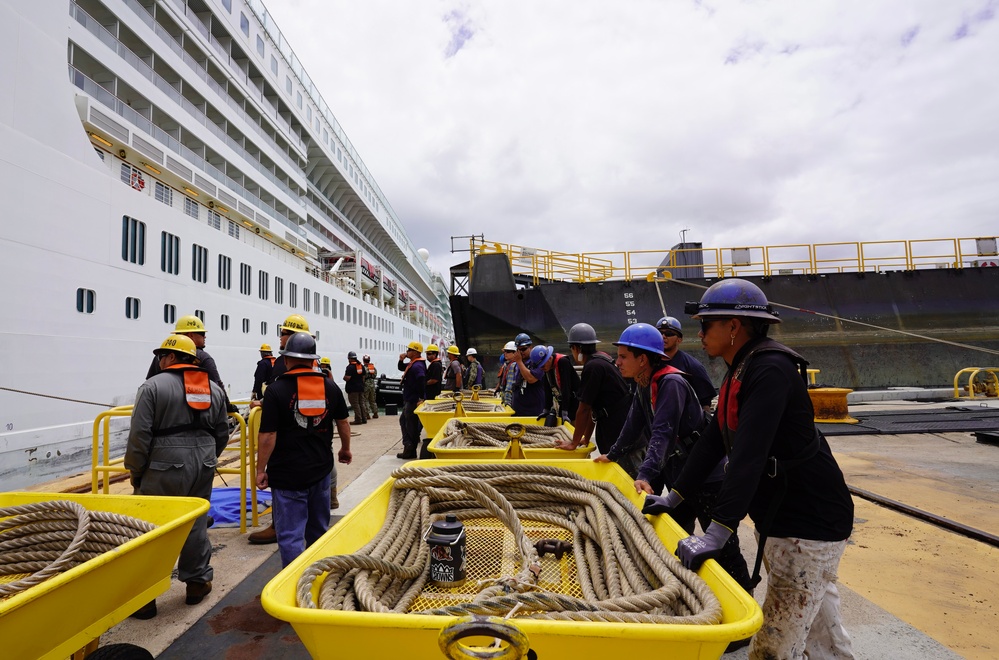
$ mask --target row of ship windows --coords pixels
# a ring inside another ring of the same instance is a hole
[[[96,310],[96,293],[93,289],[77,288],[77,311],[86,314],[93,314]],[[137,320],[141,314],[141,299],[134,297],[125,297],[125,315],[127,319]],[[359,348],[374,350],[389,350],[393,343],[388,341],[365,338],[359,338]],[[167,303],[163,307],[163,322],[172,325],[176,323],[177,313],[175,305]],[[219,326],[222,331],[230,331],[230,315],[221,313]],[[242,318],[242,333],[247,334],[251,333],[251,320],[247,318]],[[268,336],[268,322],[260,321],[260,336]],[[195,310],[195,314],[204,324],[206,316],[204,310]],[[280,336],[280,324],[276,324],[277,335]],[[320,332],[316,330],[315,335],[318,342],[320,336]],[[399,344],[396,348],[402,348],[404,344]]]
[[[395,332],[395,323],[389,319],[335,300],[317,291],[302,287],[302,310],[380,331],[390,333]],[[121,256],[124,261],[141,266],[146,264],[146,226],[144,222],[128,216],[122,216]],[[160,267],[162,272],[172,275],[179,275],[181,270],[181,246],[179,237],[163,230],[160,234]],[[191,247],[191,280],[204,284],[208,282],[210,266],[209,252],[206,247],[193,243]],[[224,290],[232,290],[232,258],[223,254],[217,254],[217,286]],[[253,269],[249,264],[239,263],[239,292],[244,295],[252,295],[253,279]],[[271,276],[267,271],[257,270],[257,292],[260,300],[269,301],[271,292]],[[283,277],[273,276],[273,301],[278,304],[285,304],[285,283]],[[288,282],[288,303],[291,308],[298,308],[298,284]],[[84,312],[81,301],[78,295],[78,311]]]

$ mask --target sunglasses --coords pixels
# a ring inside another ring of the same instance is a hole
[[[675,337],[680,336],[679,334],[674,331],[668,330],[666,331],[661,331],[662,336],[665,337]]]
[[[293,331],[282,330],[280,334],[282,336],[289,336],[295,334]]]
[[[712,318],[708,319],[700,319],[701,331],[702,334],[707,334],[708,331],[713,323],[720,322],[726,322],[732,319],[724,318]]]

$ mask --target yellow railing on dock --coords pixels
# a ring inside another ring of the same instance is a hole
[[[817,275],[830,273],[977,267],[998,264],[996,237],[930,239],[729,247],[568,253],[506,243],[492,242],[474,236],[470,243],[470,268],[474,268],[474,256],[492,253],[507,253],[515,275],[529,278],[534,285],[543,281],[596,282],[606,280],[640,280],[669,272],[676,278],[703,276],[708,278],[739,276]]]
[[[968,375],[967,392],[967,398],[974,399],[977,393],[986,397],[994,397],[999,396],[999,367],[968,367],[957,372],[954,378],[954,399],[963,398],[960,382],[962,375]],[[984,377],[979,379],[980,374]]]
[[[238,441],[234,442],[232,437],[223,452],[238,452],[239,467],[218,467],[216,471],[221,475],[231,474],[238,475],[241,501],[246,502],[247,487],[251,489],[252,516],[251,521],[252,527],[258,524],[256,481],[256,431],[259,427],[259,408],[251,408],[249,424],[239,413],[230,413],[229,417],[236,420],[238,425]],[[124,455],[112,457],[111,452],[111,419],[117,417],[131,417],[133,405],[115,407],[101,413],[95,418],[93,426],[91,484],[91,492],[108,494],[111,475],[129,472],[124,465]],[[246,533],[246,507],[242,506],[240,513],[240,533]],[[233,402],[238,404],[247,402]]]

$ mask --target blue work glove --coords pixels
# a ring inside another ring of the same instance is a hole
[[[722,548],[732,534],[732,530],[712,520],[703,536],[699,537],[693,535],[679,541],[676,554],[683,565],[688,569],[697,570],[705,559],[718,557]]]
[[[665,497],[653,495],[647,495],[642,508],[642,514],[651,514],[670,513],[684,500],[676,490],[671,490]]]

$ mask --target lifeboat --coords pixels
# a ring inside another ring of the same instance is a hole
[[[363,292],[368,292],[377,287],[377,282],[375,269],[370,262],[363,258],[360,259],[361,268],[361,276],[359,284]],[[353,278],[355,274],[355,256],[346,256],[337,261],[336,271],[337,275]]]
[[[382,281],[382,301],[391,304],[396,302],[397,288],[396,282],[390,279],[386,276],[383,276]]]

